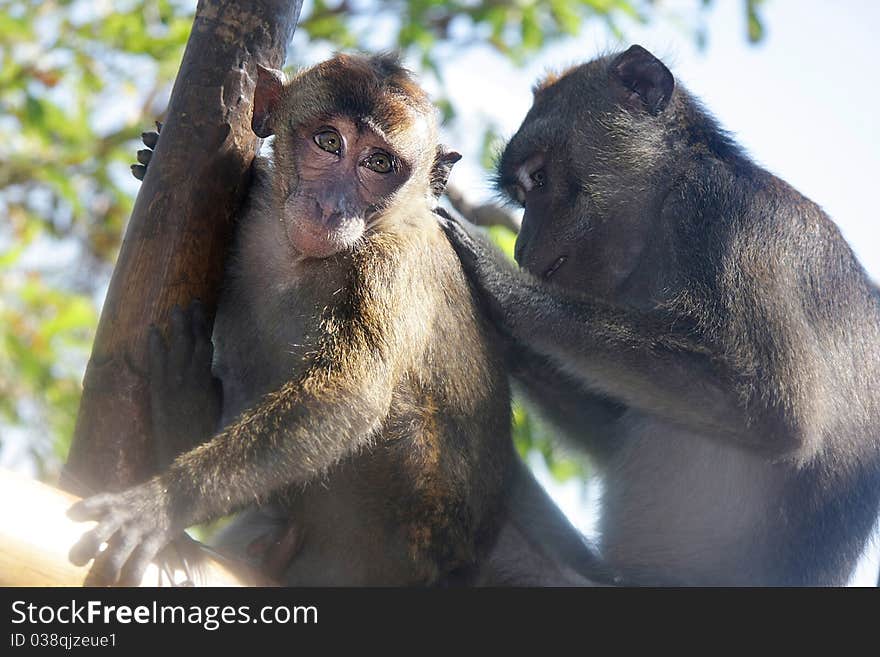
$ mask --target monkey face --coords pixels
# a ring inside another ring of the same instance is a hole
[[[296,171],[296,183],[283,201],[283,218],[292,247],[305,257],[324,258],[353,247],[410,175],[411,166],[383,137],[366,125],[356,123],[350,118],[338,115],[317,120],[296,128],[291,136],[276,145],[290,150]]]
[[[384,56],[369,58],[339,55],[286,80],[281,72],[259,67],[254,99],[253,129],[260,137],[275,136],[272,161],[278,211],[293,250],[306,258],[324,258],[354,248],[368,229],[393,207],[415,207],[411,204],[433,202],[433,193],[444,186],[447,174],[458,154],[436,151],[436,110],[395,59]]]
[[[562,286],[602,295],[613,295],[627,280],[645,246],[645,239],[654,222],[653,203],[663,194],[656,181],[664,159],[669,157],[666,139],[670,111],[665,111],[673,93],[673,79],[666,67],[644,49],[634,46],[620,55],[598,59],[547,79],[536,87],[534,104],[501,157],[497,179],[501,191],[526,210],[514,253],[519,264],[534,274]]]

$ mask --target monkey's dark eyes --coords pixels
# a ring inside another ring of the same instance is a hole
[[[546,182],[546,172],[542,169],[538,169],[530,175],[530,178],[537,188],[543,187]]]
[[[378,173],[387,173],[393,169],[393,159],[389,154],[379,151],[368,156],[363,162],[364,166]]]
[[[339,155],[342,147],[342,140],[339,134],[332,130],[325,130],[316,134],[314,138],[315,142],[321,149],[334,154]]]

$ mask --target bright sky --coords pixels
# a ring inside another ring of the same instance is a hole
[[[669,63],[677,79],[695,93],[759,163],[820,204],[838,225],[872,278],[880,281],[880,222],[872,204],[880,166],[880,132],[877,121],[880,93],[876,71],[880,50],[875,31],[880,22],[880,4],[869,0],[844,2],[772,0],[762,10],[767,34],[761,46],[749,46],[745,38],[745,19],[742,0],[718,0],[708,16],[709,38],[707,50],[699,52],[690,36],[665,20],[647,28],[627,26],[627,38],[644,46]],[[520,71],[486,48],[468,50],[448,62],[445,69],[450,95],[462,112],[461,124],[447,135],[450,144],[466,156],[453,172],[452,182],[476,198],[489,200],[493,195],[487,177],[479,167],[479,125],[489,117],[506,137],[514,133],[531,104],[531,84],[546,71],[587,60],[601,51],[628,45],[610,42],[603,25],[597,23],[580,36],[548,49]],[[599,488],[574,481],[559,486],[549,479],[540,457],[530,461],[543,483],[576,525],[589,534],[594,531]],[[876,539],[853,579],[854,584],[871,586],[876,582],[880,561]],[[698,2],[663,2],[668,10],[688,10]]]

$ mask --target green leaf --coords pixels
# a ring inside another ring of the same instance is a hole
[[[569,0],[551,0],[550,5],[551,15],[564,33],[571,35],[575,35],[580,32],[581,24],[581,17]]]
[[[14,17],[4,11],[0,11],[0,40],[4,43],[13,43],[27,41],[34,38],[32,26],[26,17]]]
[[[491,240],[513,261],[514,250],[517,234],[503,226],[489,226],[488,231]]]
[[[764,28],[757,8],[762,4],[762,0],[747,0],[746,4],[747,20],[747,35],[749,42],[754,44],[759,42],[763,39],[764,33]]]
[[[522,46],[525,51],[533,51],[539,49],[544,41],[543,33],[538,21],[537,11],[535,5],[529,5],[523,9],[521,28]]]

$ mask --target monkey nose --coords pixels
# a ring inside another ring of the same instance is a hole
[[[354,209],[352,208],[350,203],[342,202],[337,198],[324,201],[319,200],[318,203],[321,223],[328,228],[332,228],[337,227],[355,215]]]
[[[338,222],[342,212],[338,203],[333,200],[323,201],[319,199],[316,200],[317,210],[317,215],[322,225],[332,225]]]
[[[324,227],[328,229],[337,229],[351,217],[350,213],[336,207],[335,209],[327,211],[322,214],[321,222]]]

